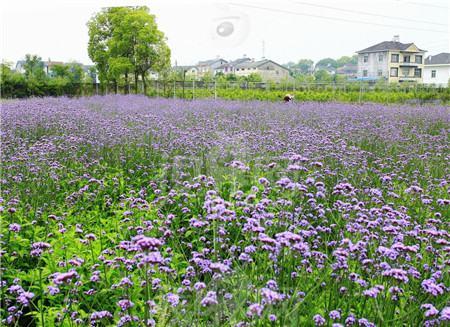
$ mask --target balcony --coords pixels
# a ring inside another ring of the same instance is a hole
[[[419,76],[399,76],[399,81],[401,82],[405,81],[406,82],[413,82],[417,81],[422,78]]]
[[[402,61],[404,62],[400,62],[399,65],[400,66],[412,67],[416,67],[420,64],[413,62],[408,62]]]

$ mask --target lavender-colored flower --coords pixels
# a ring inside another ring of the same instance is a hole
[[[332,310],[334,311],[330,311],[329,315],[330,319],[335,320],[339,320],[341,317],[341,315],[339,311],[337,310]]]
[[[9,230],[16,233],[20,232],[21,228],[21,226],[20,225],[16,223],[13,223],[9,225]]]
[[[76,271],[73,270],[65,273],[56,273],[52,276],[54,276],[53,281],[55,285],[60,285],[65,283],[69,283],[75,279],[77,279],[80,277],[79,276]]]
[[[268,288],[262,288],[261,291],[261,295],[263,299],[263,302],[269,304],[275,304],[282,301],[284,299],[284,295],[281,294]]]
[[[313,318],[313,319],[315,326],[322,326],[326,324],[326,319],[321,316],[320,314],[316,314]]]
[[[175,307],[179,304],[180,300],[179,296],[177,294],[169,293],[166,295],[166,299],[168,303]]]
[[[30,302],[30,300],[34,297],[34,293],[30,292],[27,292],[23,291],[25,292],[20,292],[17,298],[17,302],[21,303],[24,306],[28,306]]]
[[[252,303],[248,308],[247,313],[246,313],[248,317],[253,317],[258,316],[259,318],[262,314],[262,310],[263,312],[264,307],[258,303]]]
[[[144,235],[139,235],[134,238],[135,243],[142,251],[155,250],[161,246],[163,244],[162,241],[156,238],[148,237],[142,236]]]
[[[439,318],[442,321],[450,321],[450,306],[448,307],[444,307],[441,312]]]
[[[55,295],[59,293],[60,293],[60,289],[58,287],[48,286],[48,293],[51,295]]]
[[[203,289],[206,288],[206,284],[202,282],[198,282],[194,284],[194,289],[198,291]]]
[[[407,275],[407,272],[401,269],[397,269],[393,268],[394,269],[389,269],[384,271],[382,274],[384,276],[388,276],[392,277],[397,280],[401,281],[405,283],[408,283],[409,279]]]
[[[134,306],[134,303],[127,299],[122,299],[117,302],[117,305],[120,307],[122,311],[125,311]]]
[[[421,308],[427,310],[424,315],[428,318],[429,317],[437,315],[440,312],[431,304],[428,303],[426,304],[421,305]]]
[[[212,291],[209,291],[206,296],[202,299],[201,304],[204,307],[213,305],[218,304],[217,297],[217,296],[216,292]]]
[[[434,279],[427,279],[422,281],[421,285],[425,292],[434,296],[438,296],[439,295],[444,294],[444,285],[442,284],[437,284]]]

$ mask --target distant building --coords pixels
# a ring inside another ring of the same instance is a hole
[[[272,81],[277,82],[291,78],[290,77],[290,71],[285,67],[271,60],[265,59],[257,61],[245,61],[237,64],[233,67],[235,68],[234,73],[237,76],[248,76],[253,73],[260,75],[263,81]]]
[[[199,74],[197,66],[189,65],[187,66],[177,66],[173,67],[174,70],[183,73],[181,74],[185,74],[185,76],[189,78],[195,79],[197,78]]]
[[[226,74],[235,74],[236,68],[236,66],[242,63],[251,61],[253,60],[247,57],[243,57],[226,63],[220,66],[215,69],[215,74],[219,73]]]
[[[447,86],[450,81],[450,53],[442,53],[432,56],[428,56],[425,60],[423,79],[424,84],[434,84],[438,86]]]
[[[73,64],[81,66],[82,69],[85,74],[89,76],[97,83],[99,83],[99,80],[97,72],[94,65],[84,65],[80,63],[71,63]],[[41,60],[44,73],[48,76],[51,77],[53,76],[52,69],[54,66],[59,65],[68,65],[68,63],[66,63],[59,61],[54,61],[48,60],[50,61],[42,61]],[[25,73],[25,65],[26,61],[24,60],[20,60],[16,62],[15,71],[22,74]]]
[[[341,67],[337,68],[336,73],[337,75],[341,75],[344,76],[349,79],[353,79],[357,77],[358,70],[358,66],[359,65],[355,64],[348,63]]]
[[[215,59],[200,61],[196,66],[198,75],[200,76],[209,75],[207,74],[213,75],[215,71],[215,69],[224,64],[228,62],[227,61],[221,58],[217,58]]]
[[[316,65],[314,72],[321,71],[325,71],[329,74],[332,75],[336,74],[337,70],[337,69],[330,64],[326,65]]]
[[[363,80],[374,80],[383,79],[389,82],[411,82],[422,83],[423,79],[424,61],[424,55],[426,51],[418,48],[414,43],[400,43],[397,35],[392,41],[385,41],[362,50],[358,51],[358,67],[357,78]]]

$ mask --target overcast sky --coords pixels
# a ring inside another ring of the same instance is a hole
[[[307,58],[316,61],[325,57],[337,58],[343,55],[351,55],[356,51],[399,35],[401,42],[413,42],[419,47],[428,51],[427,55],[450,51],[449,12],[448,2],[444,0],[282,0],[271,1],[253,0],[210,1],[202,0],[146,0],[96,0],[1,0],[1,58],[14,62],[25,57],[26,53],[39,54],[44,60],[90,62],[87,52],[87,20],[104,6],[147,5],[156,17],[159,28],[165,33],[172,52],[172,62],[179,65],[190,64],[220,56],[231,60],[244,55],[258,60],[263,56],[281,63]]]

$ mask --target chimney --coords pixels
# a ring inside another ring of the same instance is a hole
[[[399,35],[394,35],[392,41],[395,42],[400,42]]]

